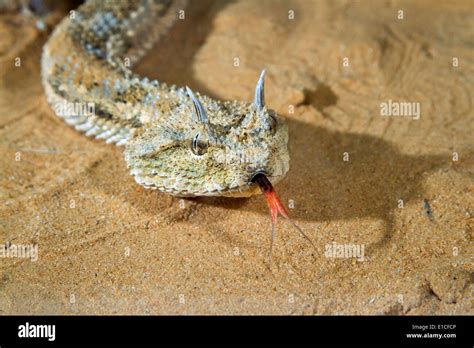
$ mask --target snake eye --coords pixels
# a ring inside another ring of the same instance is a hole
[[[198,132],[192,137],[190,145],[190,148],[193,153],[198,156],[202,156],[203,155],[207,152],[208,144],[206,137],[204,137]]]

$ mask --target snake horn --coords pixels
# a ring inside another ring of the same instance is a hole
[[[197,121],[206,125],[209,123],[207,115],[204,107],[199,100],[194,94],[192,90],[188,87],[186,85],[186,90],[188,95],[191,99],[193,103],[195,110],[195,114],[197,117]]]
[[[264,84],[265,70],[262,70],[258,81],[256,86],[255,93],[254,104],[257,109],[257,110],[261,110],[264,106],[265,105],[264,94]]]

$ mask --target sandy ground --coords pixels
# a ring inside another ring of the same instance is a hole
[[[288,222],[280,219],[271,269],[267,258],[270,236],[270,218],[262,195],[246,199],[219,198],[182,200],[138,186],[128,173],[120,149],[82,136],[57,118],[46,102],[40,82],[39,57],[48,33],[38,32],[33,23],[13,14],[0,15],[0,165],[1,171],[0,244],[38,245],[38,261],[12,257],[0,258],[0,314],[452,314],[473,314],[474,141],[473,102],[474,71],[473,8],[472,1],[203,1],[190,3],[185,15],[135,70],[165,82],[188,86],[220,99],[251,99],[260,69],[267,68],[266,96],[268,104],[289,121],[291,171],[276,188],[296,222],[313,238],[316,251],[293,230]],[[420,118],[381,116],[381,102],[417,102],[421,107]],[[364,258],[331,258],[325,248],[347,244],[364,247]],[[431,216],[423,208],[423,199],[429,200]],[[14,67],[16,58],[21,57],[21,67]]]

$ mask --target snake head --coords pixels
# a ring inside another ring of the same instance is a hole
[[[259,193],[259,187],[252,180],[257,173],[263,173],[274,184],[283,178],[289,169],[289,156],[287,147],[288,137],[287,127],[283,119],[265,105],[264,96],[264,82],[265,72],[262,71],[255,90],[255,97],[252,103],[236,101],[218,102],[206,96],[195,94],[188,87],[175,90],[175,99],[169,113],[146,128],[143,133],[133,139],[126,145],[125,158],[137,182],[146,187],[157,188],[165,192],[178,196],[221,196],[244,197]]]

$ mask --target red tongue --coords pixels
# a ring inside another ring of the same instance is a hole
[[[264,194],[268,204],[270,211],[272,222],[272,223],[276,223],[276,220],[279,212],[284,218],[289,218],[288,214],[286,210],[279,199],[278,195],[276,193],[273,188],[273,187],[270,186],[270,190],[266,191],[262,190]]]
[[[275,237],[275,227],[277,219],[278,213],[279,213],[292,224],[305,239],[306,239],[315,247],[313,243],[309,237],[303,232],[301,228],[294,223],[290,218],[285,208],[281,202],[273,187],[267,177],[262,173],[258,173],[253,177],[252,181],[258,184],[262,192],[265,196],[270,212],[272,223],[272,236],[270,248],[269,252],[270,262],[271,260],[273,244]]]

